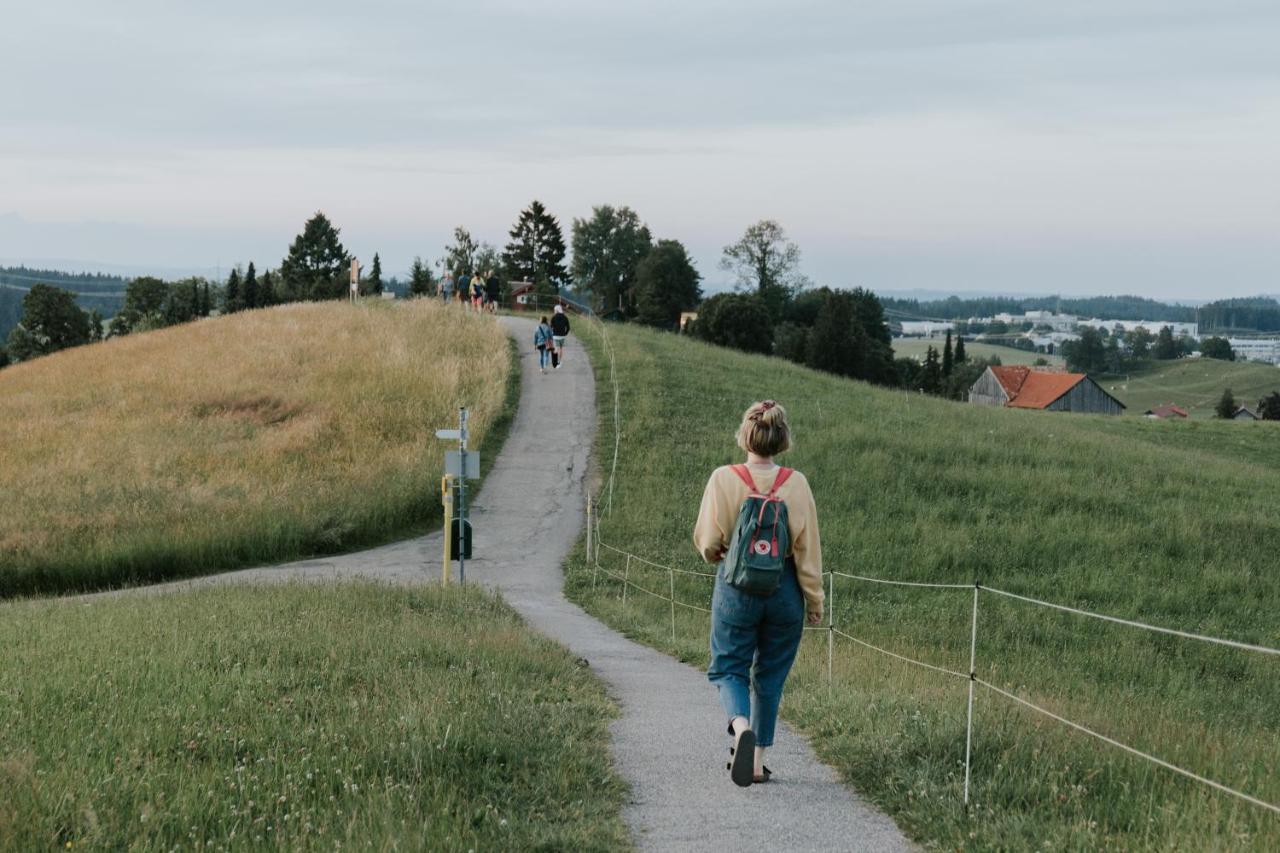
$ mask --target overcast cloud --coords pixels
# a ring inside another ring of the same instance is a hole
[[[1280,292],[1280,5],[1270,2],[960,2],[941,0],[882,2],[417,3],[413,2],[53,2],[6,8],[0,36],[0,259],[75,259],[138,268],[214,268],[251,260],[274,266],[307,216],[322,208],[341,226],[349,249],[366,259],[379,250],[389,272],[404,271],[415,254],[437,258],[454,224],[498,244],[521,206],[538,197],[567,225],[601,203],[632,205],[659,235],[685,240],[710,284],[719,283],[718,250],[760,217],[781,220],[804,250],[805,271],[818,283],[875,287],[1092,293],[1127,291],[1171,298]]]

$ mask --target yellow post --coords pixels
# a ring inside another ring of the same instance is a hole
[[[443,552],[443,584],[447,586],[450,580],[452,557],[450,546],[451,542],[451,533],[453,506],[453,499],[452,478],[445,474],[441,482],[444,521]]]

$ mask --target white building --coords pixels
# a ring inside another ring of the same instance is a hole
[[[955,323],[949,322],[927,321],[901,321],[902,332],[904,337],[927,337],[931,338],[937,335],[943,335],[948,331],[954,331]]]
[[[1158,334],[1163,327],[1170,327],[1174,337],[1188,337],[1199,340],[1198,323],[1183,323],[1167,321],[1133,320],[1115,320],[1094,318],[1077,321],[1079,325],[1100,329],[1104,328],[1113,333],[1117,331],[1126,332],[1134,331],[1140,328],[1144,329],[1154,336]]]
[[[1229,343],[1238,360],[1243,359],[1280,365],[1280,338],[1262,339],[1229,338]]]

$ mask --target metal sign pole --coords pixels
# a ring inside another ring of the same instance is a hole
[[[468,415],[466,407],[461,407],[459,424],[460,438],[460,450],[463,476],[459,480],[459,514],[461,533],[461,537],[465,537],[467,525],[466,480],[467,426]],[[465,546],[459,548],[459,580],[461,585],[465,586]]]

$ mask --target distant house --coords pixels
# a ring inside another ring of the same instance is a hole
[[[1248,420],[1259,420],[1258,415],[1254,413],[1246,406],[1243,405],[1238,407],[1232,417],[1233,420],[1241,421]]]
[[[1175,418],[1188,418],[1189,414],[1186,410],[1172,404],[1157,406],[1144,412],[1145,417],[1162,419]]]
[[[1019,408],[1119,415],[1126,407],[1085,374],[1031,368],[1026,366],[989,366],[969,391],[969,401],[975,404]]]
[[[535,286],[533,282],[519,281],[513,281],[509,283],[508,293],[515,305],[523,308],[532,307],[530,297],[532,294]]]

